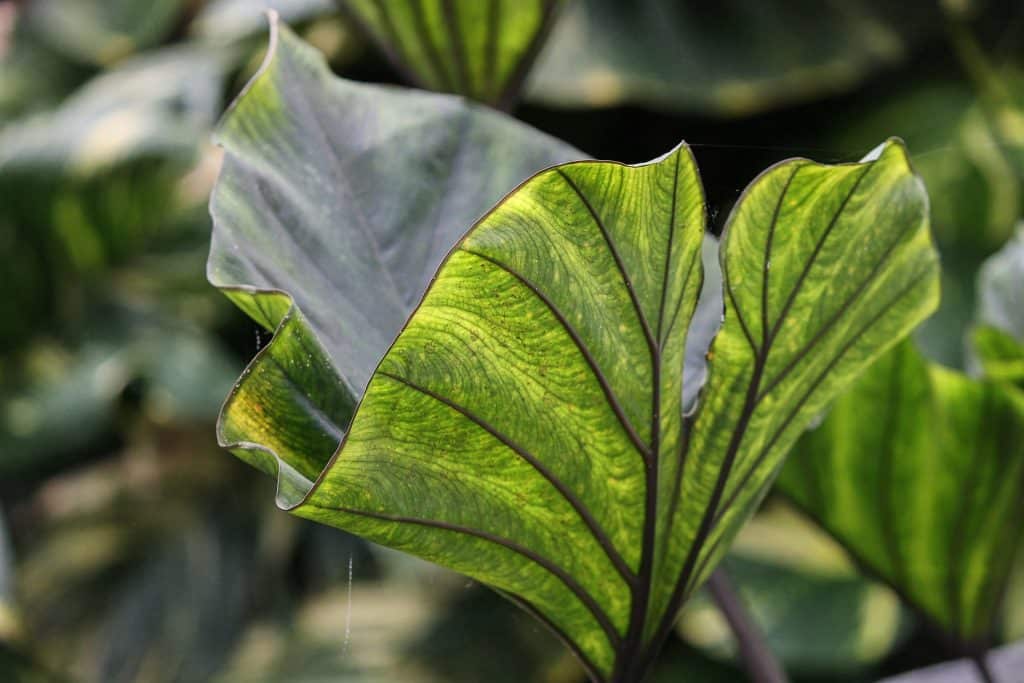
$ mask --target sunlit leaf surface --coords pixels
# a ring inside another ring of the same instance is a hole
[[[406,96],[331,80],[306,49],[282,32],[275,53],[230,114],[221,135],[230,157],[212,206],[217,223],[210,278],[276,337],[241,380],[222,414],[220,438],[241,457],[279,476],[279,501],[296,514],[343,528],[466,573],[510,596],[563,636],[596,680],[639,681],[671,630],[677,608],[708,575],[773,479],[788,446],[845,384],[935,307],[937,264],[928,233],[926,197],[899,143],[886,143],[862,163],[832,167],[794,159],[770,168],[749,186],[728,223],[721,249],[726,319],[709,352],[709,379],[692,417],[684,420],[682,397],[688,381],[683,360],[687,333],[701,287],[705,206],[696,167],[685,144],[647,165],[576,161],[534,175],[485,214],[447,256],[410,319],[402,320],[429,280],[430,254],[447,251],[459,229],[441,236],[432,221],[418,234],[401,211],[424,209],[395,199],[428,191],[414,183],[422,142],[454,135],[447,119],[410,105]],[[509,187],[512,169],[494,152],[460,165],[470,178]],[[455,134],[463,149],[481,155],[487,132],[467,117]],[[478,198],[479,186],[448,178],[452,201]],[[336,156],[336,130],[361,154]],[[360,393],[362,401],[334,457],[329,459]],[[520,154],[537,134],[510,140],[503,141]],[[424,95],[422,102],[449,108],[451,100]],[[414,130],[406,150],[394,134]],[[384,351],[388,351],[363,392],[370,369]],[[346,106],[315,106],[344,96]],[[386,133],[386,156],[373,143]],[[366,206],[353,222],[351,206]]]

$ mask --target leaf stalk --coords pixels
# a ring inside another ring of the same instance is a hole
[[[753,619],[724,569],[720,566],[712,574],[707,584],[710,593],[716,605],[726,619],[737,642],[738,648],[745,667],[754,683],[789,683],[785,673],[777,658],[768,646],[763,634]]]

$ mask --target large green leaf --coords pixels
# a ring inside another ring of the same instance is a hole
[[[701,110],[732,115],[741,115],[850,88],[879,67],[899,62],[918,34],[936,25],[937,8],[870,0],[850,0],[840,3],[770,0],[734,0],[723,3],[689,3],[672,0],[579,0],[564,11],[536,65],[527,94],[544,102],[567,106],[609,106],[634,103],[669,109]]]
[[[340,450],[324,472],[301,471],[316,483],[292,509],[301,516],[339,526],[462,571],[514,596],[564,636],[598,680],[638,681],[669,631],[678,606],[706,577],[771,481],[787,447],[847,380],[935,306],[937,267],[928,237],[925,196],[899,145],[888,144],[874,162],[835,168],[796,159],[776,166],[752,184],[730,220],[721,252],[729,312],[712,348],[710,378],[696,415],[685,426],[681,406],[683,344],[698,292],[704,202],[694,163],[685,146],[641,167],[585,161],[541,172],[500,203],[455,247],[372,380]]]
[[[513,2],[497,0],[338,0],[341,6],[384,50],[391,60],[415,82],[431,89],[462,94],[508,109],[513,104],[532,64],[555,18],[560,0],[517,0]]]
[[[910,603],[962,643],[973,644],[989,636],[1020,536],[1019,522],[1024,511],[1024,401],[1015,401],[996,384],[974,380],[924,360],[910,343],[905,343],[879,361],[837,402],[823,424],[803,437],[779,480],[780,488],[825,527],[870,571],[891,585]]]
[[[209,279],[275,337],[255,361],[225,406],[218,430],[221,443],[256,443],[288,460],[307,459],[306,475],[318,470],[332,454],[373,369],[400,328],[445,252],[476,218],[518,182],[544,166],[584,156],[568,146],[497,113],[452,97],[384,88],[334,79],[320,56],[272,18],[271,50],[263,67],[227,115],[217,136],[226,151],[223,170],[210,205],[215,225],[208,269]],[[235,451],[269,472],[278,471],[274,458],[257,448]]]
[[[798,160],[778,164],[753,183],[730,220],[722,256],[730,313],[712,348],[710,381],[695,417],[683,427],[683,344],[699,291],[705,203],[693,160],[685,146],[642,167],[589,161],[562,166],[536,175],[487,214],[448,257],[420,305],[376,371],[340,450],[322,473],[322,452],[303,450],[311,419],[250,428],[291,392],[279,379],[275,393],[241,406],[229,398],[221,434],[240,442],[236,452],[268,470],[281,465],[279,495],[296,514],[339,526],[459,570],[509,594],[563,635],[597,680],[639,680],[671,628],[676,608],[707,574],[767,487],[788,445],[845,382],[935,306],[936,266],[928,235],[925,197],[900,145],[887,144],[867,163],[834,167]],[[308,367],[312,348],[290,343],[294,355],[276,368]],[[338,379],[322,373],[313,389],[327,392]]]
[[[216,222],[210,278],[275,336],[226,402],[218,435],[238,456],[279,477],[279,502],[299,515],[332,524],[464,572],[513,597],[563,636],[597,680],[639,681],[671,628],[678,606],[705,579],[769,484],[788,446],[842,386],[935,307],[937,263],[928,237],[926,198],[900,144],[887,143],[862,164],[826,166],[795,159],[775,166],[752,183],[730,220],[721,250],[728,314],[711,350],[710,379],[693,417],[683,420],[683,391],[701,373],[684,374],[684,347],[703,276],[704,200],[695,165],[685,145],[644,166],[582,161],[542,171],[505,198],[459,242],[431,281],[428,273],[461,228],[475,217],[481,196],[512,185],[515,172],[570,152],[499,117],[440,96],[403,94],[331,80],[312,52],[282,30],[268,62],[227,118],[220,136],[229,153],[212,208]],[[464,157],[445,187],[422,181],[460,149]],[[428,292],[403,328],[403,318],[429,281]],[[368,385],[371,369],[401,329]],[[363,401],[341,443],[354,403]]]

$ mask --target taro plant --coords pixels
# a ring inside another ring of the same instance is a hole
[[[267,61],[226,116],[219,133],[226,160],[210,205],[215,222],[209,279],[273,335],[227,398],[217,431],[222,445],[278,479],[278,503],[294,514],[338,527],[460,571],[511,598],[561,637],[595,681],[644,681],[684,602],[706,580],[768,490],[794,441],[844,388],[937,306],[938,266],[928,229],[928,198],[899,141],[886,141],[860,163],[831,166],[793,158],[768,169],[750,184],[732,211],[720,243],[721,293],[704,281],[705,201],[695,161],[684,143],[652,162],[634,166],[597,161],[487,108],[449,96],[396,90],[334,79],[316,52],[276,25]],[[725,302],[723,322],[716,334],[695,314],[700,299]]]

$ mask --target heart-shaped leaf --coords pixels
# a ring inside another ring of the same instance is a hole
[[[404,71],[413,82],[434,90],[463,94],[507,110],[513,104],[554,20],[561,0],[518,0],[511,2],[495,0],[338,0],[342,9],[374,39],[396,66]]]
[[[340,527],[457,569],[509,595],[563,636],[597,681],[640,681],[671,628],[678,606],[707,576],[772,479],[788,446],[841,387],[935,307],[937,263],[928,235],[926,197],[899,144],[886,144],[865,163],[831,167],[794,159],[771,168],[749,187],[729,222],[721,250],[728,314],[712,348],[708,385],[692,419],[683,418],[683,391],[701,375],[684,372],[684,347],[701,284],[705,202],[695,165],[685,145],[644,166],[582,161],[542,171],[500,202],[452,250],[370,381],[340,448],[328,462],[370,366],[388,343],[387,331],[427,281],[427,270],[386,268],[398,256],[419,267],[446,242],[429,227],[416,239],[394,199],[423,189],[416,144],[453,135],[450,118],[410,111],[410,97],[329,80],[308,51],[282,32],[281,46],[227,119],[223,135],[230,156],[212,207],[218,223],[211,274],[257,285],[228,287],[228,294],[260,322],[278,332],[225,405],[220,435],[240,456],[279,476],[281,502],[296,514]],[[356,184],[349,196],[366,204],[358,229],[388,237],[375,255],[356,229],[335,234],[346,221],[321,197]],[[358,153],[336,162],[336,125]],[[494,118],[520,138],[507,140],[509,153],[523,153],[524,129]],[[491,175],[486,164],[476,163],[473,176]],[[451,99],[420,95],[437,107]],[[385,122],[383,136],[366,121]]]
[[[868,569],[895,588],[910,603],[962,643],[972,645],[989,636],[1020,536],[1019,522],[1024,514],[1024,406],[991,382],[977,381],[924,360],[909,341],[885,356],[836,402],[824,424],[804,435],[778,482],[781,489],[843,544]]]
[[[216,138],[226,151],[223,170],[210,204],[215,225],[207,276],[266,330],[276,330],[273,340],[254,361],[224,407],[218,428],[220,443],[238,445],[233,452],[271,474],[279,471],[275,454],[289,464],[283,471],[306,479],[295,484],[305,490],[334,451],[374,367],[398,331],[447,249],[467,227],[516,183],[547,165],[585,156],[568,146],[493,111],[452,97],[358,84],[333,78],[319,54],[299,40],[271,14],[271,48],[265,63],[225,118]],[[291,476],[284,476],[281,494],[288,499]]]

